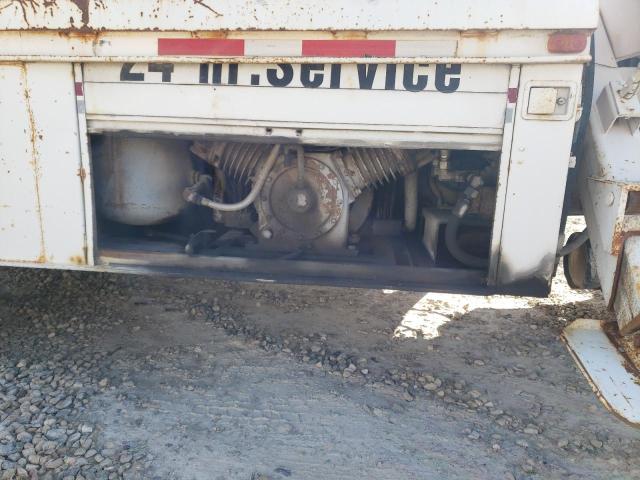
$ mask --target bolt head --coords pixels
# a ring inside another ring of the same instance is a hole
[[[295,188],[290,191],[287,200],[288,205],[291,210],[295,212],[302,213],[309,211],[312,208],[313,200],[308,190],[304,188]]]

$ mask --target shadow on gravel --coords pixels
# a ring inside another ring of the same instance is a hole
[[[557,336],[566,323],[576,318],[608,315],[596,294],[570,291],[559,281],[549,299],[465,296],[392,291],[249,284],[196,279],[156,278],[0,268],[0,466],[17,474],[34,471],[42,478],[250,478],[254,472],[265,472],[264,479],[363,478],[415,479],[432,478],[640,478],[640,435],[607,413],[596,400]]]

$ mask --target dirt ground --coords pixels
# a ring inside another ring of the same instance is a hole
[[[280,479],[519,479],[531,478],[620,479],[640,478],[640,431],[615,418],[599,403],[558,337],[563,327],[576,317],[606,318],[608,314],[598,293],[569,290],[561,275],[556,278],[551,298],[479,297],[394,291],[231,283],[219,281],[0,268],[0,478]]]

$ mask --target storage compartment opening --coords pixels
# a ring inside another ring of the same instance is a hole
[[[92,154],[96,192],[98,262],[117,266],[133,262],[169,272],[197,270],[208,275],[299,282],[387,286],[471,291],[485,288],[495,206],[499,152],[434,149],[409,149],[326,146],[238,141],[224,138],[196,139],[115,134],[92,136]]]

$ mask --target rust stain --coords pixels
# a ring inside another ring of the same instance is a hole
[[[53,10],[58,8],[57,0],[43,0],[41,4],[38,0],[9,0],[6,4],[0,7],[0,11],[12,6],[17,6],[28,29],[30,29],[29,14],[39,15],[45,14],[48,10],[53,16]],[[87,4],[89,0],[70,0],[82,10],[81,6],[77,4]],[[69,20],[73,25],[73,17]],[[83,11],[83,19],[85,15]],[[88,14],[88,7],[87,9],[87,16]]]
[[[460,32],[461,38],[473,38],[481,41],[485,41],[489,40],[493,41],[496,40],[500,32],[497,30],[466,30]]]
[[[10,0],[4,5],[0,7],[0,11],[13,5],[17,5],[21,14],[28,31],[49,31],[54,30],[68,33],[73,31],[80,32],[84,31],[89,32],[94,31],[89,27],[90,19],[90,7],[106,9],[105,0],[94,0],[91,5],[89,0],[68,0],[78,8],[81,14],[81,25],[75,25],[73,16],[69,18],[69,28],[55,29],[32,27],[29,21],[29,15],[44,16],[48,14],[54,16],[54,10],[60,8],[58,4],[58,0]]]
[[[74,255],[76,256],[72,256],[69,258],[69,262],[75,265],[85,265],[86,263],[85,258],[81,255]]]
[[[228,30],[218,30],[214,31],[195,31],[190,33],[191,38],[197,38],[220,39],[224,39],[230,36]]]
[[[367,31],[359,30],[347,30],[343,31],[332,30],[330,33],[334,39],[367,39],[369,36]]]
[[[28,15],[29,11],[31,11],[35,14],[39,5],[37,0],[10,0],[5,6],[0,7],[0,11],[13,5],[17,5],[19,8],[23,18],[24,22],[29,26]],[[51,1],[45,0],[44,4],[47,6],[52,3],[55,5],[55,0]]]
[[[1,262],[12,264],[16,264],[27,265],[36,263],[41,264],[45,263],[46,259],[41,255],[40,255],[34,260],[22,260],[11,258],[0,258],[0,262]]]
[[[22,63],[21,68],[21,75],[23,83],[25,104],[28,117],[32,159],[31,163],[34,174],[34,179],[40,234],[40,254],[37,260],[38,263],[45,263],[46,259],[45,238],[42,212],[41,193],[40,195],[39,181],[40,177],[39,154],[37,146],[38,139],[42,139],[42,136],[38,134],[34,115],[31,104],[31,100],[28,85],[26,65]]]
[[[213,13],[216,17],[219,17],[224,16],[215,10],[203,0],[193,0],[194,5],[197,5],[203,7]]]
[[[87,27],[89,23],[89,0],[69,0],[75,4],[77,8],[81,11],[81,17],[82,27]],[[99,0],[95,3],[101,3],[101,1]]]
[[[623,226],[620,222],[616,222],[613,233],[612,240],[612,253],[617,256],[620,252],[623,244],[626,238],[626,233],[624,230]]]
[[[85,170],[84,167],[80,167],[78,170],[77,175],[80,179],[80,180],[83,185],[87,175]]]
[[[103,33],[98,31],[86,29],[84,30],[78,30],[69,29],[65,30],[59,30],[55,32],[58,36],[63,37],[70,40],[75,40],[91,44],[98,42]],[[30,34],[43,34],[49,36],[53,32],[46,30],[39,30],[37,31],[30,31]]]
[[[625,224],[622,222],[616,222],[614,227],[611,250],[613,255],[618,255],[622,252],[624,244],[627,238],[631,236],[635,236],[640,235],[640,231],[634,230],[625,230]]]
[[[602,329],[609,340],[616,348],[616,349],[623,359],[623,366],[628,373],[635,377],[637,384],[640,377],[640,371],[635,363],[630,356],[630,347],[631,345],[626,342],[624,337],[625,333],[620,331],[618,324],[614,322],[602,322]]]
[[[640,231],[633,231],[629,232],[623,232],[621,237],[619,251],[617,258],[616,268],[614,274],[612,289],[607,307],[611,311],[613,311],[616,298],[618,292],[621,274],[624,249],[624,246],[627,238],[634,236],[640,236]],[[615,237],[615,231],[614,233],[614,239]]]

